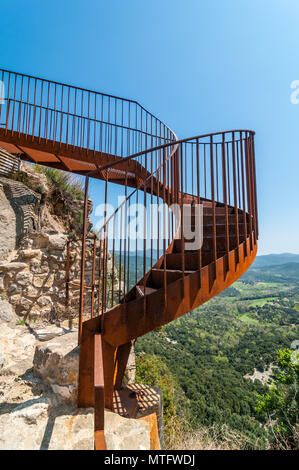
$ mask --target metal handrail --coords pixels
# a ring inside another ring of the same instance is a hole
[[[100,267],[98,305],[99,313],[114,306],[113,282],[116,257],[119,261],[118,277],[123,285],[122,292],[118,291],[118,303],[130,298],[130,282],[126,278],[127,265],[129,261],[129,251],[130,237],[127,233],[117,250],[114,243],[111,250],[112,254],[112,288],[108,286],[107,278],[108,274],[107,261],[108,245],[107,236],[110,226],[118,224],[126,226],[128,222],[127,209],[141,191],[144,195],[143,198],[146,204],[146,193],[150,191],[151,198],[156,197],[169,205],[175,200],[180,205],[183,212],[184,199],[199,203],[211,204],[213,225],[212,248],[214,263],[219,255],[216,240],[216,204],[225,208],[225,242],[227,254],[232,248],[228,222],[228,210],[234,210],[235,237],[238,243],[252,237],[256,240],[258,235],[254,155],[254,132],[249,130],[237,130],[217,132],[179,140],[149,149],[102,166],[97,171],[107,171],[107,177],[105,183],[105,203],[108,201],[108,170],[120,163],[124,181],[126,177],[126,164],[139,157],[146,174],[144,178],[104,223],[99,230],[100,236],[100,253],[98,263],[103,263]],[[172,233],[167,243],[163,240],[162,257],[157,247],[156,259],[152,256],[153,249],[151,245],[151,260],[148,266],[146,259],[146,241],[143,247],[143,271],[137,277],[137,259],[139,251],[135,248],[136,265],[134,285],[145,286],[149,269],[155,266],[162,266],[166,269],[166,257],[174,239],[178,237],[178,229],[182,230],[184,216],[172,225]],[[162,157],[159,165],[149,172],[152,155]],[[165,171],[166,166],[173,174],[167,182]],[[202,266],[201,248],[198,253],[198,269]],[[184,247],[181,259],[184,273]],[[169,211],[163,215],[169,218]],[[171,154],[167,153],[167,149],[172,149]],[[97,174],[90,171],[89,176]],[[191,180],[187,181],[188,172]],[[199,181],[202,173],[203,180]],[[109,295],[108,289],[112,289]],[[94,310],[92,305],[92,316]]]
[[[59,82],[27,74],[19,73],[21,72],[10,71],[6,69],[1,68],[0,73],[4,74],[5,73],[15,76],[25,77],[29,79],[36,80],[46,83],[52,84],[57,86],[61,86],[74,89],[75,90],[86,92],[113,99],[119,100],[138,105],[143,111],[147,113],[158,121],[159,123],[164,124],[163,122],[152,113],[145,108],[136,100],[125,98],[110,94],[99,92],[95,90],[87,89],[77,86],[73,85],[69,85],[63,82]]]
[[[110,162],[98,168],[87,173],[87,176],[94,176],[99,172],[110,168],[120,163],[124,163],[132,160],[140,156],[166,148],[172,145],[178,145],[184,143],[188,143],[196,146],[196,142],[190,142],[193,140],[198,140],[204,138],[213,137],[217,135],[223,135],[235,133],[239,132],[248,133],[253,136],[255,135],[255,132],[251,130],[236,129],[234,130],[220,131],[213,133],[208,134],[204,134],[192,137],[181,139],[177,139],[174,141],[141,151],[137,153],[122,158],[120,162],[119,160],[112,162]],[[209,143],[207,142],[203,143],[200,143],[200,145],[206,145]],[[232,143],[232,141],[227,141],[224,143]],[[216,144],[222,144],[220,142]],[[238,140],[233,141],[237,142]]]
[[[6,130],[21,132],[19,127],[25,126],[27,135],[29,126],[33,126],[33,136],[41,138],[41,118],[42,112],[61,114],[64,118],[64,123],[61,116],[59,124],[61,133],[60,138],[56,139],[56,127],[54,139],[60,141],[63,134],[72,139],[76,138],[76,132],[80,133],[80,129],[69,129],[69,120],[77,118],[82,120],[81,127],[84,120],[132,132],[140,132],[143,136],[142,140],[138,143],[133,133],[132,139],[136,140],[135,144],[137,148],[146,148],[155,144],[152,139],[174,139],[173,131],[152,113],[148,111],[135,100],[130,100],[116,96],[58,82],[6,70],[0,68],[0,77],[2,88],[1,97],[5,92],[9,107],[6,119]],[[130,139],[130,134],[117,136],[115,131],[115,151],[117,138],[121,139],[121,154],[125,151],[125,147]],[[28,115],[28,109],[22,119],[19,111],[24,104],[33,109],[32,123]],[[102,139],[102,135],[96,137],[96,128],[90,129],[95,143],[98,138]],[[48,120],[43,127],[43,133],[48,134]],[[34,128],[39,125],[38,135],[34,135]],[[60,119],[56,118],[55,126]],[[91,138],[88,143],[92,146]],[[82,148],[86,148],[84,141]],[[1,118],[1,105],[0,107],[0,120]],[[111,141],[112,133],[109,137]],[[99,151],[103,151],[100,146]],[[74,137],[71,132],[75,133]]]

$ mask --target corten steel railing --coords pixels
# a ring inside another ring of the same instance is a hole
[[[95,314],[94,298],[97,290],[97,314],[100,315],[117,304],[131,301],[136,285],[142,291],[146,290],[148,275],[152,267],[162,267],[164,280],[164,303],[167,304],[167,258],[171,251],[173,240],[177,238],[182,240],[179,265],[185,277],[185,253],[184,228],[186,224],[188,208],[195,204],[203,205],[201,211],[210,210],[210,233],[204,233],[200,248],[191,255],[198,259],[195,267],[200,271],[202,267],[238,248],[244,242],[244,254],[247,249],[246,239],[250,236],[250,248],[256,242],[258,231],[254,147],[254,132],[245,130],[236,130],[205,135],[177,141],[176,144],[167,144],[127,157],[123,163],[138,159],[147,171],[145,179],[129,194],[125,191],[125,199],[115,212],[106,218],[98,233],[98,252],[94,251],[94,267],[97,259],[98,278],[95,286],[95,278],[90,290],[91,294],[91,319]],[[131,219],[136,217],[135,206],[142,203],[145,215],[137,220],[143,224],[141,243],[136,234],[141,232],[136,223],[132,224]],[[109,176],[105,182],[105,203],[109,204]],[[114,164],[106,164],[97,171],[109,171]],[[217,215],[217,208],[223,208],[221,225]],[[173,209],[172,204],[177,204],[179,208],[178,214]],[[79,331],[82,327],[83,316],[81,311]],[[146,298],[144,294],[144,313],[146,313]],[[97,170],[89,175],[96,176]],[[219,237],[222,244],[219,249]]]
[[[29,140],[37,140],[47,144],[54,143],[64,144],[71,149],[80,149],[91,152],[102,152],[117,156],[129,155],[143,150],[175,139],[174,135],[170,129],[152,114],[144,109],[138,102],[98,92],[26,75],[0,69],[0,97],[3,103],[0,107],[0,125],[8,133],[23,135]]]
[[[113,392],[120,389],[132,340],[186,313],[220,292],[237,279],[250,265],[256,255],[258,232],[254,145],[254,132],[247,130],[236,130],[203,135],[181,140],[162,122],[134,101],[0,69],[0,142],[6,144],[23,158],[58,167],[60,162],[63,167],[86,175],[81,258],[80,280],[71,279],[71,240],[67,242],[66,283],[66,307],[69,308],[70,288],[75,287],[80,289],[79,322],[78,335],[80,346],[78,405],[95,407],[95,448],[104,448],[104,405],[113,410]],[[104,202],[106,206],[103,223],[87,248],[88,189],[90,176],[104,180]],[[110,183],[122,185],[124,199],[117,209],[109,213],[107,204],[111,201]],[[190,228],[198,244],[190,249]],[[66,159],[78,161],[67,167]],[[87,256],[91,269],[86,270]]]

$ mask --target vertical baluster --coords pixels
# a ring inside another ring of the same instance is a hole
[[[84,100],[84,93],[82,89],[81,94],[81,109],[80,118],[81,116],[80,123],[80,138],[79,145],[82,149],[83,145],[83,118]]]
[[[50,82],[48,82],[47,97],[47,106],[45,120],[46,120],[45,125],[45,132],[46,144],[48,141],[48,131],[49,113],[49,109],[50,91]]]
[[[28,129],[29,111],[29,103],[30,85],[30,77],[28,77],[27,95],[26,110],[26,116],[25,133],[26,134],[25,136],[27,140],[28,133]]]
[[[57,119],[56,110],[56,99],[57,87],[55,82],[54,87],[54,106],[53,123],[53,146],[55,145],[56,135],[56,123]]]
[[[88,108],[87,125],[87,142],[86,147],[87,153],[89,152],[90,148],[90,92],[88,92]]]
[[[227,141],[226,145],[226,149],[227,165],[227,170],[228,188],[228,203],[230,207],[231,205],[231,191],[230,174],[230,165],[229,161],[230,157],[229,150],[229,144]]]
[[[14,74],[14,92],[13,105],[12,122],[12,136],[14,132],[14,125],[15,109],[16,98],[17,84],[17,74]]]
[[[150,217],[150,230],[151,236],[150,261],[150,265],[152,268],[153,264],[153,154],[152,152],[150,153],[151,159],[151,167],[150,172],[151,170],[150,187],[151,188],[150,195],[151,206]],[[151,148],[153,148],[153,137],[151,136]],[[151,133],[152,135],[152,117],[151,119]]]
[[[167,197],[168,205],[167,203],[168,221],[168,245],[169,245],[171,240],[170,229],[171,224],[170,219],[170,203],[171,205],[170,198],[170,162],[171,164],[169,157],[167,159]],[[167,147],[167,151],[169,151],[169,147]]]
[[[144,230],[143,237],[143,264],[144,292],[144,303],[143,301],[144,314],[146,314],[146,284],[145,280],[146,268],[146,243],[147,235],[146,237],[147,223],[147,213],[146,209],[147,205],[147,201],[146,194],[147,196],[146,189],[146,178],[145,176],[143,183],[143,188],[144,192],[143,197],[144,208],[143,221],[144,227],[143,225]],[[145,155],[145,168],[147,168],[147,152]]]
[[[110,128],[111,130],[110,121],[110,95],[108,98],[108,123],[106,128],[107,132],[106,149],[106,153],[110,154]]]
[[[159,244],[160,232],[159,213],[159,208],[160,202],[159,198],[160,182],[160,173],[159,169],[158,169],[156,173],[157,177],[157,225],[156,223],[157,229],[157,259],[159,259],[160,255],[160,242]],[[157,151],[156,154],[156,167],[159,168],[158,157],[159,153],[159,151]]]
[[[76,117],[77,99],[77,89],[75,89],[74,102],[74,109],[73,126],[73,134],[72,138],[73,150],[75,149],[76,137]]]
[[[104,300],[104,308],[106,312],[108,305],[109,286],[108,279],[108,225],[106,221],[105,226],[105,267],[104,271],[105,275],[105,281]]]
[[[113,307],[114,303],[114,290],[115,272],[115,217],[116,217],[114,213],[113,218],[113,238],[112,257],[112,285],[111,304],[111,308]]]
[[[239,148],[239,144],[240,144],[239,140],[236,141],[237,157],[236,155],[237,163],[237,177],[238,195],[238,204],[239,210],[241,207],[241,197],[240,190],[241,192],[240,185],[240,163]]]
[[[8,128],[9,119],[10,103],[10,80],[11,74],[9,71],[8,78],[7,96],[7,108],[6,125],[6,129],[5,134],[7,134]]]
[[[67,114],[66,131],[66,147],[68,150],[68,143],[69,127],[69,118],[70,102],[70,87],[68,87],[68,91],[67,104]]]
[[[137,227],[138,223],[136,223],[135,228],[136,233],[135,248],[135,285],[137,285],[137,262],[138,244],[138,236],[137,238],[138,232]],[[138,190],[137,188],[136,195],[136,204],[138,208],[138,204],[139,194]],[[139,211],[138,213],[138,219],[140,216]]]
[[[180,169],[180,198],[181,220],[181,264],[183,283],[183,288],[184,288],[185,266],[185,250],[184,229],[184,196],[183,187],[184,183],[183,162],[183,146],[181,143],[179,146]]]
[[[194,157],[193,154],[194,146],[192,142],[191,149],[191,177],[192,183],[191,181],[192,191],[192,196],[194,193],[194,159],[193,161]],[[197,142],[196,145],[197,147]]]
[[[98,289],[98,315],[100,315],[101,311],[101,303],[102,285],[101,279],[102,277],[102,257],[103,239],[102,230],[100,230],[99,235],[100,239],[99,254],[99,270]]]
[[[121,299],[121,269],[122,251],[122,244],[123,226],[122,216],[123,210],[123,205],[121,205],[120,212],[120,222],[119,226],[120,242],[119,261],[119,303]]]
[[[123,156],[123,126],[124,120],[123,105],[123,99],[122,101],[122,108],[121,123],[121,127],[122,125],[121,130],[121,156]]]
[[[117,123],[117,102],[118,102],[115,98],[115,122],[114,120],[115,126],[115,140],[114,151],[114,155],[117,155],[117,134],[118,130]]]
[[[0,125],[2,126],[1,118],[2,112],[2,104],[4,104],[5,96],[4,97],[5,92],[4,85],[4,71],[2,70],[1,84],[0,97]],[[23,80],[23,77],[22,78]]]
[[[97,117],[97,95],[95,92],[94,97],[94,113],[93,117],[94,121],[94,131],[93,148],[93,154],[95,157],[96,145],[96,141]]]
[[[60,132],[59,147],[61,148],[62,137],[63,127],[63,102],[64,86],[62,86],[61,89],[61,101],[60,118]]]
[[[216,181],[217,197],[217,201],[219,201],[219,191],[218,174],[218,145],[216,142],[215,146],[216,152]]]
[[[17,130],[19,134],[19,138],[20,137],[21,129],[22,109],[23,91],[23,80],[24,78],[22,74],[21,79],[21,84],[20,99],[19,106],[18,121]],[[1,122],[1,109],[0,110],[0,124]],[[1,108],[1,105],[0,107]]]
[[[201,207],[200,186],[200,171],[199,150],[199,141],[200,140],[196,139],[196,164],[197,172],[196,170],[197,178],[197,202],[199,214],[200,216]],[[199,278],[200,282],[200,286],[201,286],[201,282],[202,258],[202,246],[200,246],[200,248],[198,252],[198,269],[200,273]],[[203,227],[200,226],[201,233],[203,231]],[[199,236],[199,234],[196,235]]]
[[[41,90],[40,107],[40,111],[39,124],[39,128],[38,139],[40,143],[41,137],[41,127],[42,117],[43,101],[43,88],[44,82],[45,81],[41,80]]]
[[[226,249],[227,261],[229,262],[230,241],[229,238],[229,218],[228,214],[227,193],[227,184],[226,163],[226,150],[225,133],[223,133],[222,136],[222,174],[223,196],[223,200],[225,208],[225,223],[226,245]],[[228,268],[229,270],[229,266],[227,266]]]
[[[246,204],[245,185],[246,183],[244,165],[244,161],[243,140],[243,134],[241,130],[240,135],[240,149],[241,167],[242,187],[243,212],[243,220],[244,240],[245,241],[244,248],[245,246],[244,256],[247,256],[247,221]]]
[[[249,221],[250,243],[250,250],[252,250],[252,205],[251,200],[252,202],[251,193],[251,177],[250,173],[249,156],[248,134],[249,133],[245,132],[245,159],[246,177],[247,195],[248,205]]]
[[[235,145],[235,134],[236,133],[232,132],[232,152],[233,174],[233,180],[234,198],[235,220],[235,233],[237,245],[237,251],[236,249],[237,258],[237,262],[239,262],[239,220],[237,194],[237,185],[236,170],[236,166]]]
[[[81,255],[81,264],[80,287],[80,293],[79,316],[78,339],[78,344],[80,344],[82,335],[82,325],[83,317],[84,299],[85,277],[85,264],[86,242],[87,228],[88,206],[88,198],[89,178],[87,175],[85,178],[85,192],[84,197],[83,220],[82,240]]]
[[[251,137],[252,147],[252,161],[253,173],[254,191],[255,211],[255,222],[256,240],[258,237],[258,219],[257,200],[257,194],[256,179],[256,175],[255,156],[254,138],[254,134],[252,132]]]
[[[66,283],[65,304],[66,313],[68,317],[69,329],[72,329],[72,318],[70,317],[69,306],[69,297],[70,277],[70,240],[67,241],[66,252],[66,273],[65,277]]]
[[[251,183],[251,195],[252,217],[252,221],[254,233],[254,239],[256,243],[256,236],[257,232],[256,225],[256,213],[255,192],[256,194],[255,181],[254,161],[253,146],[253,142],[252,135],[250,132],[248,138],[249,156],[248,154],[249,162],[250,179]]]
[[[167,276],[166,270],[167,268],[166,263],[167,265],[166,244],[166,190],[166,150],[164,147],[163,152],[163,275],[164,297],[164,309],[168,308],[167,307],[167,280],[166,276]]]
[[[215,192],[215,191],[214,162],[213,147],[214,145],[213,140],[213,136],[210,136],[210,158],[211,180],[211,191],[212,209],[213,231],[213,258],[215,265],[215,275],[216,277],[216,272],[217,252],[217,241],[216,220],[216,213]]]
[[[101,116],[100,133],[100,152],[103,152],[103,97],[102,95],[101,104]]]
[[[103,293],[103,299],[102,312],[105,312],[107,308],[107,303],[106,305],[107,297],[107,286],[108,282],[107,265],[108,240],[107,225],[107,209],[108,187],[108,183],[109,177],[108,173],[109,171],[107,168],[105,178],[105,205],[104,226],[104,250],[103,271],[103,289],[102,287]]]
[[[128,243],[127,266],[128,264],[127,271],[127,291],[129,291],[130,287],[130,230],[128,230]],[[128,201],[128,208],[129,206],[128,213],[128,219],[126,222],[129,226],[130,228],[130,212],[131,198],[129,198]]]
[[[93,318],[94,314],[94,308],[95,290],[95,278],[96,260],[96,236],[94,236],[93,247],[93,253],[92,272],[92,276],[91,295],[91,318]]]
[[[124,213],[124,262],[123,277],[124,295],[126,295],[126,272],[127,252],[126,254],[127,246],[127,195],[128,175],[128,163],[126,163],[125,178],[125,192]]]

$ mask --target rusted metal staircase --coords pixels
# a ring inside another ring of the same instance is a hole
[[[93,406],[95,410],[95,449],[104,449],[104,407],[131,416],[136,416],[139,397],[128,388],[123,387],[123,378],[132,343],[137,338],[187,313],[224,290],[246,271],[256,257],[258,232],[254,148],[254,132],[247,130],[227,131],[178,140],[175,134],[157,118],[140,106],[137,102],[6,71],[0,71],[5,88],[4,103],[0,108],[0,147],[28,161],[86,175],[82,247],[79,326],[80,360],[78,406],[83,407]],[[94,243],[92,286],[87,286],[85,280],[88,184],[90,176],[103,180],[103,202],[106,208],[112,198],[114,184],[118,184],[124,198],[114,212],[105,215]],[[87,294],[91,296],[91,308],[89,312],[84,311],[84,298]],[[67,266],[67,294],[71,285],[68,261]]]

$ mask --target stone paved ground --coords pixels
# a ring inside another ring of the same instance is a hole
[[[93,409],[78,410],[74,404],[62,403],[59,396],[55,395],[43,379],[35,377],[33,373],[33,360],[36,347],[42,348],[45,343],[39,340],[51,337],[57,327],[47,326],[40,335],[30,329],[25,325],[17,325],[15,319],[10,318],[10,321],[0,321],[0,449],[32,449],[36,450],[41,449],[93,449]],[[150,431],[149,424],[144,421],[125,419],[106,410],[105,415],[105,430],[108,449],[113,450],[150,449]]]

